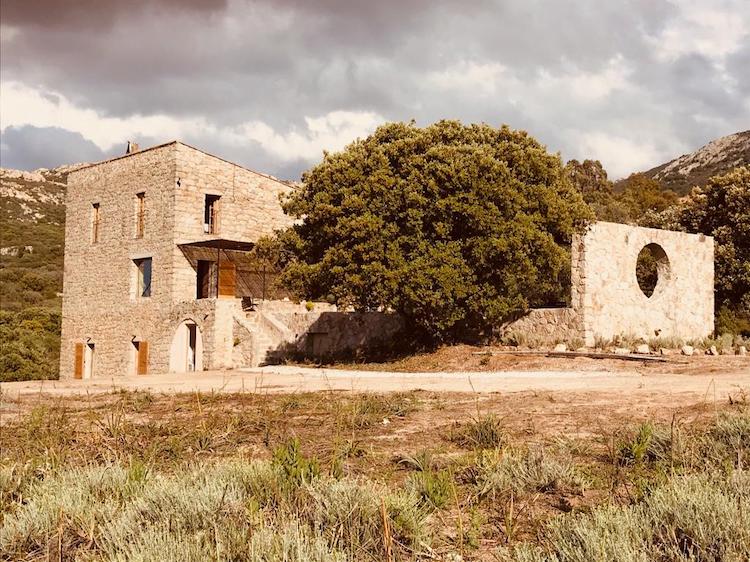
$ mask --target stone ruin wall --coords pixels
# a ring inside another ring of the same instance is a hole
[[[532,309],[523,317],[502,327],[501,332],[506,337],[516,334],[527,342],[543,342],[547,345],[559,342],[571,343],[581,341],[591,348],[599,341],[610,341],[617,337],[649,339],[659,337],[671,337],[686,340],[705,338],[714,330],[714,239],[708,236],[597,221],[583,235],[574,237],[572,246],[571,307],[560,309]],[[636,266],[639,254],[648,244],[662,255],[658,260],[659,278],[653,294],[649,297],[640,289],[636,275]]]
[[[618,335],[647,340],[657,337],[672,337],[687,340],[708,337],[714,331],[714,239],[709,236],[603,222],[599,222],[590,226],[584,237],[573,241],[573,306],[581,315],[586,345],[593,346],[597,339],[610,340]],[[639,287],[636,275],[636,266],[639,254],[649,244],[664,255],[658,261],[659,271],[658,282],[650,298]]]

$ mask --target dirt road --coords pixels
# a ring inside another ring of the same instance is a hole
[[[42,393],[53,396],[67,396],[102,393],[124,389],[132,390],[139,389],[163,393],[192,392],[243,392],[292,393],[331,390],[363,392],[393,392],[419,389],[440,392],[508,393],[526,391],[552,391],[626,394],[631,396],[661,394],[667,401],[669,396],[696,397],[721,397],[742,392],[750,393],[750,361],[747,369],[712,370],[706,374],[681,374],[634,367],[614,371],[596,370],[445,372],[431,372],[417,373],[309,368],[294,366],[276,366],[242,370],[131,377],[104,378],[81,381],[35,381],[4,383],[0,386],[5,397],[12,398]]]

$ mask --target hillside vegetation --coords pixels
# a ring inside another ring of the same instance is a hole
[[[67,174],[74,166],[59,169],[27,172],[0,169],[0,300],[0,381],[58,377],[60,320],[64,238],[64,193]]]
[[[714,140],[695,151],[681,156],[643,173],[646,177],[657,180],[665,188],[674,191],[680,195],[687,195],[693,188],[706,185],[711,177],[724,174],[737,167],[750,164],[750,130],[725,136]]]

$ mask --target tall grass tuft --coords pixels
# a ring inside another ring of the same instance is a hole
[[[449,438],[451,441],[462,447],[472,449],[490,449],[499,447],[505,442],[505,433],[501,421],[493,414],[482,415],[478,413],[476,417],[467,422],[462,424],[458,423],[454,424],[450,431]]]

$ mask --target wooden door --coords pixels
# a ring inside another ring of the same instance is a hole
[[[227,260],[219,262],[219,276],[218,297],[229,297],[234,298],[236,294],[236,268],[234,262]]]
[[[74,373],[74,379],[82,379],[83,375],[84,355],[84,343],[76,343],[75,346]]]
[[[143,375],[147,374],[148,370],[148,341],[141,341],[137,343],[137,375]]]

